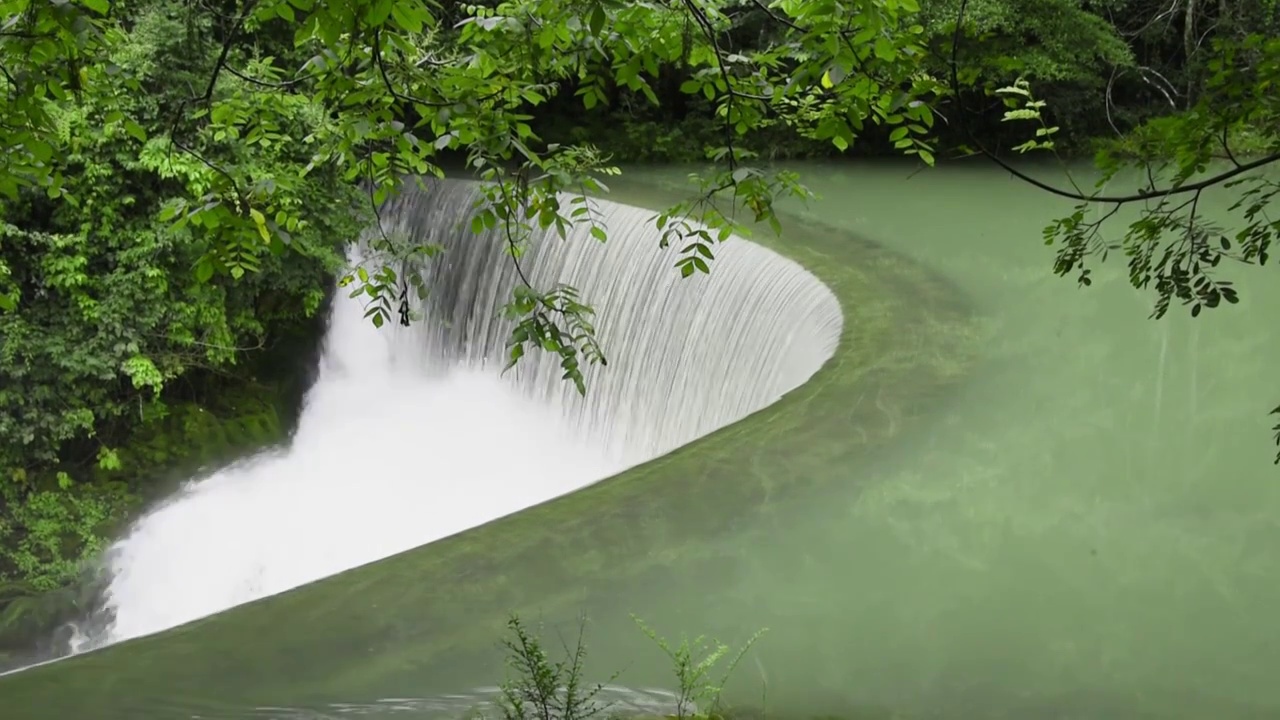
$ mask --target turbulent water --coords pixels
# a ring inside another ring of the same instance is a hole
[[[838,303],[830,291],[799,265],[736,237],[716,247],[713,273],[682,280],[674,267],[679,245],[660,251],[650,212],[607,201],[592,201],[593,216],[608,228],[609,242],[599,243],[582,227],[565,240],[540,235],[520,264],[535,286],[569,282],[600,310],[596,325],[610,365],[589,368],[585,400],[562,378],[556,360],[538,352],[504,375],[505,343],[512,325],[497,313],[519,279],[501,235],[474,236],[468,228],[478,185],[448,182],[407,191],[382,209],[383,229],[390,235],[442,246],[446,251],[425,270],[430,290],[420,323],[376,329],[364,317],[364,305],[340,292],[333,308],[317,381],[307,396],[297,432],[288,447],[242,461],[195,483],[140,520],[108,554],[113,576],[106,597],[107,628],[85,639],[84,649],[156,632],[438,539],[573,490],[672,449],[763,407],[809,378],[834,351],[843,323]]]

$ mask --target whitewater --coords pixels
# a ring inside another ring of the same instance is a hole
[[[477,184],[451,181],[408,190],[382,208],[383,231],[446,249],[425,271],[432,293],[421,307],[422,322],[376,328],[364,316],[364,303],[339,291],[333,300],[319,368],[290,442],[200,477],[140,519],[105,555],[111,577],[96,624],[87,624],[70,651],[85,651],[161,631],[414,548],[583,487],[666,452],[764,407],[807,380],[833,354],[843,326],[839,305],[832,293],[800,265],[737,236],[717,246],[712,275],[682,280],[673,265],[680,248],[659,249],[650,211],[604,200],[593,201],[593,213],[608,227],[609,241],[601,244],[582,226],[565,239],[540,234],[521,264],[533,284],[574,283],[599,310],[597,324],[610,364],[587,369],[588,394],[582,398],[561,378],[556,358],[535,352],[508,373],[502,371],[511,323],[498,315],[519,277],[497,232],[476,236],[467,228],[477,197]]]

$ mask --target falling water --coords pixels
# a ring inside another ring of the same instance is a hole
[[[592,201],[594,217],[609,229],[607,245],[594,240],[584,227],[564,239],[541,233],[520,263],[533,284],[573,283],[599,311],[596,325],[610,365],[587,369],[588,395],[583,399],[561,378],[556,359],[534,353],[505,375],[501,372],[510,324],[497,313],[519,278],[499,234],[472,235],[468,227],[479,185],[446,182],[407,190],[382,209],[385,233],[446,248],[424,271],[431,289],[419,323],[375,329],[364,317],[363,305],[340,292],[333,306],[320,369],[289,447],[241,461],[195,483],[136,523],[109,555],[113,579],[106,594],[106,614],[114,620],[89,643],[91,647],[152,633],[442,538],[581,487],[672,449],[761,408],[808,379],[834,351],[843,324],[840,308],[830,291],[799,265],[757,245],[733,237],[717,247],[712,274],[682,280],[673,266],[679,246],[660,251],[650,212],[607,201]]]

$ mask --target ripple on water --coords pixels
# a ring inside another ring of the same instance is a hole
[[[415,718],[449,720],[460,718],[486,718],[501,717],[497,702],[502,691],[498,686],[478,687],[467,693],[447,694],[424,698],[385,698],[369,703],[335,703],[319,708],[296,708],[267,706],[255,708],[251,716],[254,720],[329,720],[337,718],[392,715]],[[652,688],[631,688],[609,684],[596,696],[596,702],[606,717],[665,716],[675,714],[678,700],[677,694],[667,690]],[[686,714],[696,713],[696,707],[689,703],[685,709]]]

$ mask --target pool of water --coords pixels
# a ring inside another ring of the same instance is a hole
[[[696,596],[653,601],[688,628],[739,635],[756,626],[771,628],[758,650],[763,671],[740,676],[739,697],[748,700],[767,676],[773,700],[784,707],[835,713],[862,706],[949,717],[1249,717],[1280,712],[1280,632],[1268,616],[1280,600],[1280,472],[1274,466],[1267,413],[1280,399],[1273,367],[1280,345],[1265,308],[1278,306],[1277,284],[1259,268],[1228,268],[1241,290],[1241,304],[1191,318],[1178,306],[1159,322],[1148,318],[1155,294],[1133,290],[1116,258],[1097,270],[1090,289],[1050,273],[1054,252],[1041,241],[1041,227],[1071,207],[981,164],[919,173],[900,165],[809,165],[796,167],[820,199],[797,212],[897,249],[955,280],[971,295],[986,321],[985,361],[957,399],[939,408],[928,426],[873,466],[848,469],[859,480],[846,495],[808,498],[779,513],[776,522],[727,541],[740,558]],[[1223,193],[1209,199],[1208,212],[1220,214],[1231,201]],[[675,186],[676,173],[651,172],[646,179]],[[1123,214],[1107,236],[1120,239]]]

